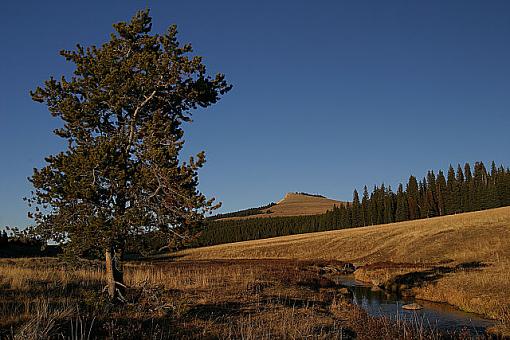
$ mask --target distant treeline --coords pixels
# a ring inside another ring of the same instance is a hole
[[[237,217],[243,217],[255,215],[260,214],[268,213],[267,209],[268,209],[272,207],[277,204],[273,202],[269,204],[264,206],[253,208],[246,209],[234,212],[221,214],[219,214],[206,218],[209,220],[214,220],[226,218]]]
[[[489,172],[482,162],[477,162],[473,169],[468,162],[462,168],[459,164],[456,170],[450,165],[446,175],[441,171],[436,174],[431,170],[419,182],[415,176],[411,176],[405,186],[400,183],[395,193],[390,186],[381,185],[374,187],[370,193],[365,185],[361,198],[355,189],[352,202],[336,207],[322,215],[282,217],[256,218],[251,219],[210,221],[195,246],[202,246],[310,232],[365,226],[426,218],[487,209],[510,205],[510,169],[496,166],[493,161]]]
[[[61,252],[60,247],[53,245],[46,245],[46,243],[32,238],[25,237],[21,235],[9,235],[5,230],[0,232],[0,258],[40,256],[54,256]]]
[[[295,194],[297,194],[301,195],[314,197],[321,198],[325,198],[325,196],[318,194],[314,194],[303,192],[295,192]]]

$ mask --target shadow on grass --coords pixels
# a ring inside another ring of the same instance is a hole
[[[385,288],[393,291],[402,289],[402,285],[407,288],[422,287],[427,284],[437,281],[449,273],[460,271],[467,271],[480,270],[488,265],[478,261],[473,261],[471,262],[465,262],[452,267],[437,266],[427,270],[415,271],[397,276],[392,280],[385,284]]]
[[[200,319],[205,320],[209,320],[213,318],[224,318],[239,315],[243,313],[241,309],[242,304],[238,302],[224,302],[226,303],[214,304],[202,304],[196,305],[191,308],[187,311],[186,316]]]

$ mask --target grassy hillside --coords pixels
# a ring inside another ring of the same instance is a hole
[[[253,218],[270,217],[297,216],[322,214],[332,209],[334,205],[338,206],[346,202],[343,202],[318,196],[308,195],[300,193],[287,193],[284,198],[275,205],[264,211],[270,211],[264,213],[247,216],[231,217],[223,219],[224,220]]]
[[[374,226],[288,236],[220,245],[203,248],[186,250],[179,254],[188,259],[227,258],[288,258],[311,259],[337,259],[362,264],[385,261],[425,262],[451,260],[458,261],[471,261],[475,260],[486,261],[510,259],[510,207],[505,207],[483,211],[412,221]]]
[[[449,303],[468,311],[481,313],[491,317],[510,321],[510,245],[510,206],[484,211],[390,224],[367,227],[288,236],[220,245],[183,251],[178,254],[182,259],[246,259],[277,258],[300,259],[332,259],[351,262],[361,267],[356,272],[357,278],[387,287],[392,283],[405,283],[418,298]]]

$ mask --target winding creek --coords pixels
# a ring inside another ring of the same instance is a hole
[[[389,293],[382,290],[375,286],[355,280],[353,275],[348,275],[337,277],[337,283],[347,287],[353,293],[353,302],[361,307],[373,316],[384,316],[420,322],[425,327],[431,326],[445,331],[454,332],[466,330],[472,335],[483,335],[486,328],[493,325],[494,321],[486,319],[476,314],[464,312],[459,310],[454,307],[444,303],[436,303],[423,300],[416,300],[411,297],[404,297]],[[424,308],[420,310],[404,310],[401,306],[414,302],[420,304]]]

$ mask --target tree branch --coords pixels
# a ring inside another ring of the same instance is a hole
[[[136,120],[140,110],[154,97],[157,91],[155,90],[147,97],[146,97],[144,101],[139,105],[137,107],[134,112],[130,122],[130,129],[127,147],[126,148],[126,152],[128,152],[130,148],[133,141],[135,130],[135,128]]]

